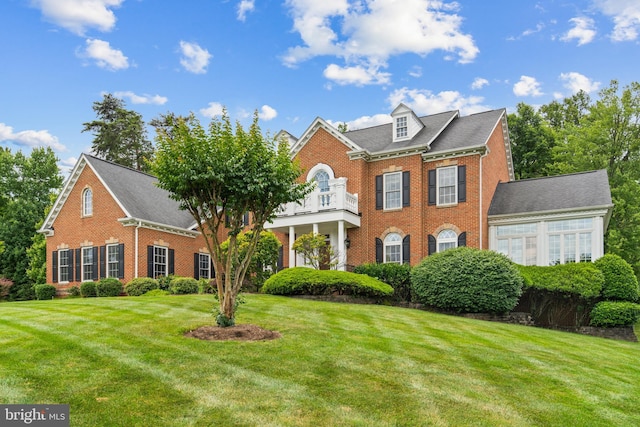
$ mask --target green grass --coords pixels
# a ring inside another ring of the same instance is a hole
[[[610,340],[534,328],[478,321],[395,307],[330,303],[263,295],[246,295],[247,303],[240,307],[237,323],[251,323],[283,333],[280,340],[255,342],[206,342],[181,336],[184,330],[215,322],[210,314],[213,301],[211,295],[75,299],[0,304],[0,403],[70,403],[71,426],[214,426],[408,426],[417,425],[452,426],[612,426],[640,425],[640,344]]]

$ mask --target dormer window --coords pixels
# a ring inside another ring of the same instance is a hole
[[[396,118],[396,139],[402,139],[407,137],[408,135],[408,128],[407,117],[404,116]]]
[[[92,190],[89,188],[87,188],[83,191],[82,196],[82,215],[83,217],[92,216],[93,211]]]

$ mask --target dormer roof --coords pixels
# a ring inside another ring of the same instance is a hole
[[[391,113],[392,123],[392,138],[394,142],[399,142],[413,139],[425,126],[424,124],[411,109],[401,102]]]

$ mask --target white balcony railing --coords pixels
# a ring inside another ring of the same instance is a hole
[[[277,213],[278,217],[290,216],[307,213],[314,213],[331,210],[346,210],[358,215],[358,195],[346,192],[346,178],[338,178],[330,180],[329,185],[329,191],[321,192],[317,189],[310,193],[305,199],[298,203],[291,202],[281,206]]]

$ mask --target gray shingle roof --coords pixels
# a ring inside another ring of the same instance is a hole
[[[169,193],[156,185],[157,180],[154,176],[88,155],[84,154],[88,162],[126,210],[131,217],[165,225],[187,229],[191,227],[195,222],[192,216],[186,211],[179,209],[179,204],[169,197]]]
[[[435,153],[484,145],[504,113],[504,108],[475,114],[464,117],[460,117],[457,111],[452,111],[426,116],[419,118],[425,126],[413,139],[399,142],[393,142],[392,123],[346,132],[345,136],[358,145],[372,154],[403,149],[413,147],[427,147],[431,143],[429,153]]]
[[[491,216],[568,210],[584,208],[608,207],[612,205],[609,184],[606,169],[567,175],[522,180],[503,183],[499,183],[490,206],[488,215]]]

